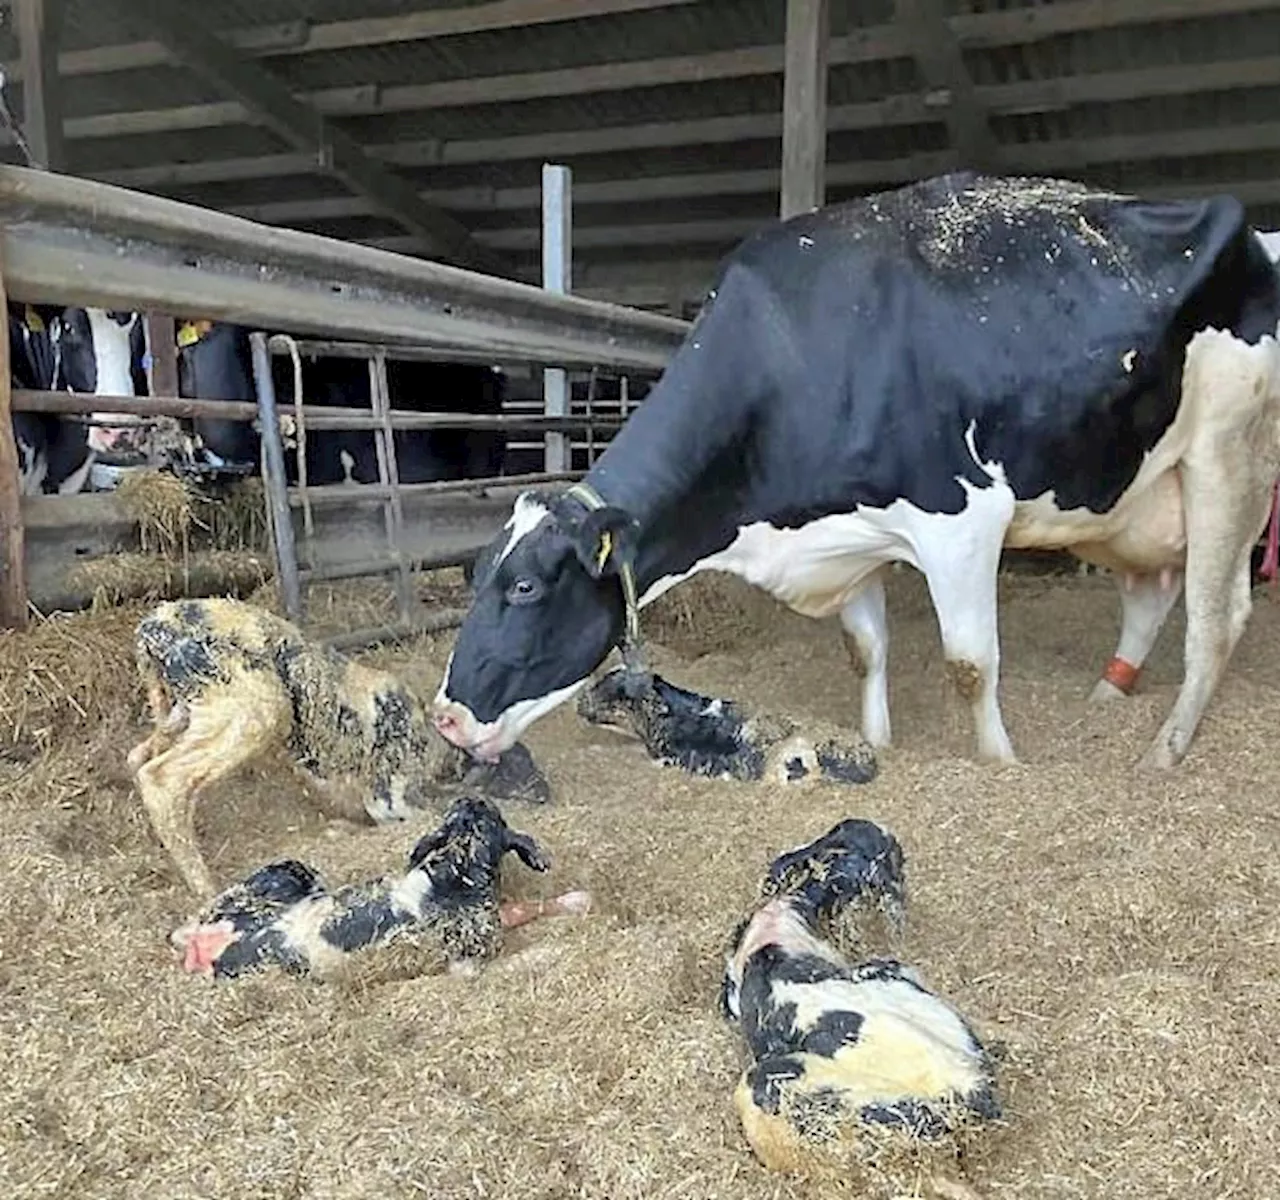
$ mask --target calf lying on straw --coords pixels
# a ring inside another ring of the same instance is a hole
[[[129,753],[127,761],[154,829],[190,889],[205,898],[216,888],[194,838],[194,806],[199,791],[262,755],[282,747],[314,784],[335,816],[381,822],[409,819],[419,809],[442,803],[463,789],[496,798],[544,801],[550,796],[546,781],[520,744],[494,765],[477,764],[435,732],[420,703],[394,675],[351,662],[307,638],[292,624],[252,605],[220,598],[162,603],[141,620],[136,631],[135,651],[155,727],[151,735]]]
[[[818,778],[842,784],[863,784],[875,778],[877,766],[873,750],[858,735],[811,720],[801,722],[777,713],[752,712],[735,701],[708,697],[676,686],[654,673],[633,670],[624,665],[613,668],[580,696],[577,713],[590,723],[610,726],[639,736],[650,756],[662,765],[676,765],[696,775],[753,781],[767,779],[780,784]]]
[[[892,835],[869,821],[845,820],[813,842],[779,857],[770,869],[755,911],[731,937],[720,999],[727,1017],[740,1023],[753,1059],[733,1097],[747,1138],[758,1158],[772,1170],[802,1170],[816,1166],[815,1156],[859,1133],[903,1131],[922,1139],[938,1139],[972,1120],[998,1118],[992,1069],[984,1047],[961,1015],[927,988],[910,968],[891,958],[873,958],[854,964],[825,936],[833,923],[857,906],[880,906],[895,925],[901,923],[905,895],[902,850]]]
[[[188,971],[226,980],[275,965],[289,973],[327,979],[348,972],[357,962],[366,979],[390,961],[401,970],[406,958],[416,966],[441,955],[451,970],[467,969],[498,954],[502,930],[548,915],[586,914],[591,904],[587,892],[569,892],[548,901],[497,902],[501,860],[511,851],[531,870],[548,871],[550,860],[531,837],[511,831],[496,808],[483,799],[463,798],[453,805],[439,828],[416,842],[404,875],[329,891],[315,870],[293,859],[270,863],[218,895],[195,921],[176,931],[170,939]]]

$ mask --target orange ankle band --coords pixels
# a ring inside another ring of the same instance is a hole
[[[1142,669],[1115,655],[1109,661],[1103,673],[1103,678],[1122,692],[1127,695],[1131,693]]]

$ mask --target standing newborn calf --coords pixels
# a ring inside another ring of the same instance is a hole
[[[453,805],[438,829],[420,839],[411,852],[405,875],[329,891],[316,871],[295,859],[270,863],[216,897],[198,919],[175,932],[171,939],[188,971],[229,979],[274,965],[292,974],[330,978],[348,969],[358,954],[365,966],[373,949],[397,947],[421,958],[440,952],[452,970],[483,962],[499,952],[501,928],[525,923],[543,915],[584,914],[591,904],[586,892],[570,892],[549,901],[498,904],[498,885],[502,858],[511,851],[532,871],[549,870],[550,859],[530,836],[511,831],[496,808],[483,799],[463,798]]]
[[[525,747],[518,744],[495,764],[478,764],[435,732],[418,699],[394,675],[347,660],[329,648],[308,639],[293,624],[254,606],[225,598],[166,602],[154,608],[138,625],[135,642],[136,659],[154,723],[153,733],[129,753],[127,761],[154,829],[190,890],[206,898],[216,887],[195,841],[194,806],[200,791],[268,752],[282,747],[342,817],[400,821],[464,788],[496,798],[546,801],[550,790]]]
[[[999,1117],[992,1070],[984,1047],[962,1016],[926,987],[914,971],[893,958],[875,958],[854,964],[823,934],[831,925],[858,904],[882,907],[893,922],[900,922],[905,893],[902,850],[893,836],[869,821],[846,820],[812,843],[780,856],[769,870],[758,907],[731,938],[721,996],[725,1014],[740,1024],[753,1060],[739,1082],[733,1099],[746,1135],[758,1158],[772,1170],[803,1170],[825,1146],[870,1127],[893,1128],[927,1139],[941,1138],[968,1120]]]
[[[814,721],[801,722],[780,714],[754,712],[733,701],[705,696],[676,686],[656,674],[632,669],[624,665],[611,669],[578,699],[578,713],[587,722],[617,728],[639,736],[650,756],[662,765],[676,765],[696,775],[753,781],[767,779],[782,784],[813,778],[844,784],[865,784],[875,777],[877,766],[873,750],[858,735]]]

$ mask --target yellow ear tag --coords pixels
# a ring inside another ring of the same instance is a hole
[[[176,337],[177,345],[184,348],[198,342],[200,337],[198,329],[194,323],[188,322],[181,326],[178,331]]]
[[[597,569],[602,570],[612,551],[612,537],[610,531],[604,531],[601,536],[600,550],[597,559]]]
[[[35,334],[39,334],[43,332],[45,327],[42,319],[33,307],[29,304],[25,306],[24,317],[24,321],[31,333]]]

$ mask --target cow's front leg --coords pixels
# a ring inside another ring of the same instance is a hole
[[[882,568],[870,576],[841,610],[840,617],[846,649],[857,673],[862,679],[861,727],[864,738],[872,746],[882,748],[891,745],[891,728],[888,702],[887,669],[888,636]]]
[[[1272,484],[1280,460],[1277,423],[1280,416],[1280,374],[1275,343],[1267,338],[1252,347],[1225,333],[1210,331],[1197,335],[1187,350],[1182,405],[1191,407],[1196,419],[1192,439],[1181,468],[1187,532],[1185,674],[1174,707],[1140,765],[1164,770],[1182,762],[1247,621],[1251,607],[1250,552],[1265,525]]]
[[[1003,541],[1013,509],[1012,494],[994,484],[971,500],[969,508],[952,519],[935,518],[928,535],[916,549],[921,569],[925,574],[938,621],[948,672],[959,693],[970,704],[976,728],[978,757],[988,761],[1013,762],[1017,760],[1002,719],[998,700],[999,652],[998,625],[998,571]]]
[[[1183,578],[1180,571],[1171,571],[1153,575],[1117,576],[1122,610],[1122,625],[1117,649],[1090,695],[1090,703],[1102,703],[1131,694],[1141,670],[1173,606],[1182,590]]]

